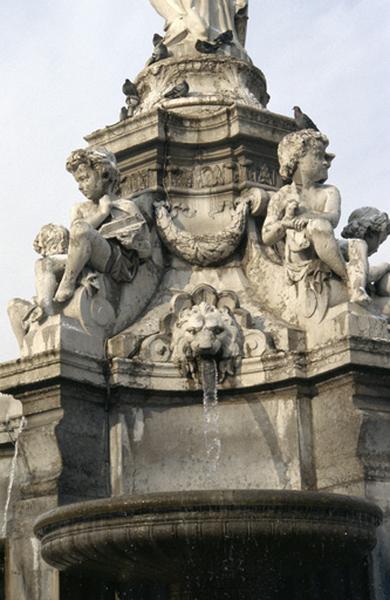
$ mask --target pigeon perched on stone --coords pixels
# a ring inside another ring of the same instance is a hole
[[[123,94],[127,97],[129,96],[133,96],[138,97],[138,92],[136,87],[134,83],[133,83],[128,79],[126,79],[124,85],[123,83],[122,90]]]
[[[120,115],[120,120],[124,120],[129,117],[132,117],[136,108],[139,104],[140,100],[137,88],[134,83],[127,79],[126,80],[122,87],[122,91],[126,98],[126,103],[127,107],[122,107]]]
[[[305,114],[301,111],[300,107],[294,105],[293,109],[294,113],[294,119],[298,130],[308,129],[312,129],[316,131],[319,131],[318,127],[315,124],[310,118],[310,117]]]
[[[227,45],[233,45],[233,31],[229,30],[224,32],[217,37],[213,42],[209,42],[204,40],[198,40],[195,46],[198,51],[202,53],[209,54],[216,53],[222,46]]]
[[[120,121],[123,121],[127,119],[128,117],[128,111],[127,107],[122,107],[120,113]]]
[[[226,30],[228,31],[222,33],[214,39],[214,44],[218,44],[219,46],[226,45],[232,45],[233,43],[233,31],[231,30]]]
[[[189,91],[189,85],[187,81],[183,80],[164,94],[164,98],[170,99],[174,99],[178,98],[185,97],[188,95]]]
[[[169,54],[168,48],[163,42],[163,37],[158,34],[154,34],[153,39],[154,50],[151,57],[147,63],[148,66],[153,64],[161,60],[168,58]]]

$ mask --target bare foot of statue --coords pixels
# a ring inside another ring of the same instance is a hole
[[[62,280],[54,297],[54,301],[59,303],[63,303],[71,299],[75,291],[75,283],[70,280],[64,277]]]
[[[363,287],[358,288],[350,291],[350,302],[355,303],[356,303],[362,306],[366,306],[373,302],[372,301],[372,300]]]

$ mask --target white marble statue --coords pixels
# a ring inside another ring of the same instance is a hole
[[[373,207],[363,207],[353,211],[349,217],[348,222],[342,232],[342,237],[346,239],[340,241],[341,250],[347,261],[347,264],[353,267],[349,269],[351,284],[364,289],[368,303],[373,303],[373,308],[378,308],[380,312],[388,317],[390,316],[390,263],[386,262],[375,265],[370,264],[368,258],[377,252],[380,246],[390,235],[390,220],[387,214]]]
[[[98,150],[89,148],[74,151],[67,162],[67,168],[74,176],[86,200],[72,208],[69,249],[64,273],[55,296],[55,302],[64,303],[73,296],[79,276],[85,266],[89,265],[98,272],[108,274],[118,283],[131,282],[136,273],[139,258],[148,258],[151,253],[149,233],[146,223],[139,209],[132,201],[119,199],[117,194],[120,178],[115,156],[103,148]]]
[[[236,24],[237,15],[247,8],[248,0],[150,0],[153,6],[166,21],[166,35],[164,41],[167,46],[176,44],[188,37],[195,42],[199,40],[212,41],[225,32],[231,30],[237,43],[243,42],[242,36],[238,35]]]
[[[48,224],[41,228],[34,242],[34,248],[41,257],[37,260],[35,268],[36,296],[30,301],[16,298],[9,303],[8,312],[14,332],[22,349],[27,333],[45,323],[48,318],[63,314],[79,320],[84,328],[101,326],[104,331],[114,327],[116,319],[122,319],[120,305],[126,305],[126,311],[130,316],[131,308],[127,304],[141,304],[140,295],[148,302],[147,282],[154,279],[144,275],[141,289],[133,281],[152,254],[150,229],[141,211],[135,202],[118,197],[120,174],[114,154],[103,148],[88,148],[73,151],[67,162],[67,170],[72,173],[85,197],[84,202],[76,204],[72,210],[70,230],[58,225]],[[121,294],[127,283],[134,289]]]
[[[274,195],[270,203],[263,229],[263,240],[267,245],[276,246],[279,242],[283,242],[283,260],[286,270],[288,283],[293,284],[305,283],[307,288],[311,288],[319,295],[323,294],[324,282],[336,277],[348,288],[349,301],[365,305],[370,302],[364,284],[367,277],[365,263],[362,259],[355,263],[343,254],[340,242],[336,239],[334,231],[340,220],[341,202],[340,193],[336,187],[325,184],[328,177],[328,171],[334,156],[327,152],[328,140],[322,133],[309,129],[286,135],[279,145],[278,152],[282,178],[293,183],[284,186]]]

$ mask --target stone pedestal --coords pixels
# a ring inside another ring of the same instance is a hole
[[[33,533],[33,523],[39,515],[60,505],[80,500],[110,495],[109,468],[109,435],[106,391],[102,367],[95,361],[78,355],[68,356],[52,353],[1,365],[2,390],[7,389],[22,403],[25,425],[17,441],[17,456],[7,532],[7,558],[6,562],[7,600],[56,600],[60,598],[58,573],[41,560],[39,543]],[[4,476],[2,486],[8,481]]]
[[[384,600],[388,591],[388,534],[390,518],[388,503],[390,451],[390,421],[387,417],[390,392],[390,378],[387,367],[389,344],[384,340],[365,345],[362,340],[351,338],[338,341],[319,359],[323,349],[317,348],[306,356],[307,371],[305,377],[302,360],[296,372],[283,368],[284,356],[273,357],[272,372],[266,360],[256,376],[249,368],[250,376],[242,375],[240,390],[228,389],[228,383],[219,390],[219,430],[221,454],[216,466],[210,465],[205,448],[205,427],[201,393],[196,389],[190,391],[178,373],[170,381],[171,391],[158,390],[153,378],[163,376],[164,364],[151,375],[137,373],[132,361],[112,362],[110,383],[107,387],[107,364],[75,354],[48,354],[0,365],[1,389],[21,401],[27,422],[19,438],[18,465],[8,531],[8,574],[9,600],[56,600],[60,597],[58,575],[40,559],[39,546],[33,535],[33,522],[42,513],[67,503],[119,495],[202,489],[246,489],[315,490],[365,497],[382,507],[385,517],[373,563],[367,571],[376,578],[376,599]],[[242,373],[248,372],[250,362],[243,364]],[[267,382],[261,369],[268,369]]]
[[[120,166],[125,178],[121,193],[129,195],[149,189],[165,189],[172,200],[178,199],[183,209],[186,204],[186,198],[196,198],[205,205],[211,193],[217,205],[233,198],[233,194],[251,184],[259,184],[266,189],[277,189],[282,183],[278,170],[277,145],[284,135],[294,130],[293,122],[289,118],[251,106],[234,103],[228,107],[218,102],[210,104],[208,100],[186,99],[167,104],[165,108],[156,108],[129,121],[121,122],[87,136],[87,141],[95,147],[104,146],[117,154]],[[184,210],[183,218],[192,219]]]

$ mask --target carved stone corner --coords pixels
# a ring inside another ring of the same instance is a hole
[[[373,315],[364,308],[357,304],[345,303],[334,307],[328,310],[326,317],[321,323],[309,324],[307,328],[307,336],[308,348],[313,348],[331,343],[344,338],[357,338],[390,341],[390,335],[386,319]]]
[[[40,307],[32,302],[17,299],[10,303],[8,311],[12,326],[19,342],[22,357],[30,357],[52,351],[66,351],[85,354],[92,357],[103,358],[105,341],[114,325],[116,317],[114,308],[108,299],[103,276],[90,272],[82,281],[71,300],[63,307],[57,306],[57,314],[46,316]]]

